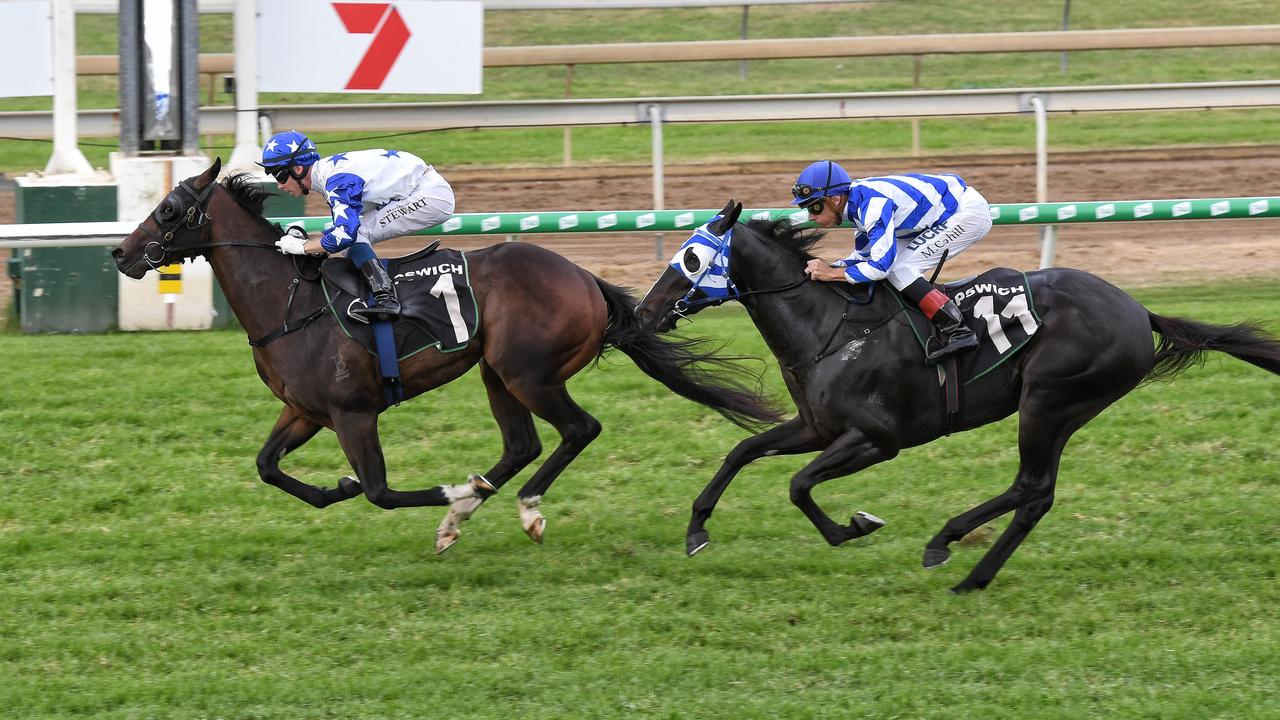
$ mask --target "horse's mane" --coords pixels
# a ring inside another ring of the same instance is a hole
[[[223,179],[221,183],[230,196],[241,206],[266,223],[263,211],[266,200],[273,194],[263,187],[255,176],[246,172],[236,172]]]
[[[753,219],[746,223],[747,227],[751,229],[801,260],[806,261],[814,257],[810,251],[823,238],[824,232],[806,229],[794,224],[787,218],[782,218],[777,220]]]

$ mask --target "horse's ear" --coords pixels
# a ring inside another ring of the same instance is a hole
[[[737,221],[742,211],[742,205],[731,199],[725,207],[720,213],[721,217],[708,228],[714,235],[721,236],[725,234]]]
[[[216,156],[214,161],[211,165],[199,178],[202,186],[207,185],[215,181],[219,174],[221,167],[221,160],[220,156]]]

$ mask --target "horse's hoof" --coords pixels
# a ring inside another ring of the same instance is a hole
[[[349,499],[358,496],[362,494],[362,487],[359,481],[353,476],[348,475],[340,478],[338,485],[338,489],[340,493],[345,499]]]
[[[939,567],[949,562],[950,558],[950,550],[942,549],[925,548],[923,559],[923,568],[930,569]]]
[[[956,595],[960,595],[977,590],[982,590],[986,586],[966,580],[950,588],[950,592]]]
[[[543,516],[539,516],[523,527],[526,533],[536,544],[541,544],[546,524],[546,518]]]
[[[872,514],[862,511],[858,511],[852,516],[850,525],[858,530],[862,536],[868,535],[885,526],[886,522],[882,519]]]
[[[437,556],[441,555],[456,543],[460,537],[460,533],[455,530],[446,532],[438,532],[435,545],[435,553]]]
[[[706,531],[701,531],[689,535],[686,540],[686,548],[687,556],[690,558],[709,545],[709,533]]]
[[[483,499],[490,497],[498,492],[498,488],[490,483],[488,480],[481,475],[472,473],[468,478],[468,483],[477,496]]]

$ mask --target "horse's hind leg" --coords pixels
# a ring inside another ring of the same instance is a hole
[[[487,362],[481,361],[481,374],[486,386],[492,413],[499,426],[503,441],[503,452],[497,463],[483,477],[496,489],[502,486],[541,454],[541,444],[529,410],[514,397],[497,374]],[[486,493],[453,502],[437,530],[436,553],[442,553],[455,543],[460,535],[459,525],[468,519],[490,494]]]
[[[518,504],[522,525],[531,539],[541,543],[546,521],[538,507],[544,494],[567,465],[601,433],[601,424],[572,400],[563,384],[551,385],[537,385],[516,381],[508,384],[514,396],[534,413],[551,424],[561,436],[561,442],[518,493]]]
[[[1012,554],[1052,506],[1060,458],[1070,436],[1124,393],[1080,400],[1077,395],[1071,400],[1064,392],[1030,391],[1024,395],[1019,426],[1020,468],[1014,483],[1004,493],[949,521],[926,547],[924,565],[929,568],[945,563],[949,556],[948,544],[959,539],[983,523],[1016,509],[1012,520],[1006,529],[965,579],[951,589],[956,593],[985,588]]]
[[[279,461],[286,455],[302,445],[315,435],[321,426],[307,419],[294,409],[286,405],[272,431],[257,457],[257,466],[262,480],[318,508],[324,508],[333,503],[348,499],[361,493],[360,485],[355,479],[348,476],[341,479],[337,488],[322,488],[297,480],[280,470]]]

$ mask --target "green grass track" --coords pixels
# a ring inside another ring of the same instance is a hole
[[[689,505],[743,431],[664,390],[620,355],[571,381],[570,390],[604,424],[604,433],[563,475],[542,504],[550,522],[544,546],[526,540],[515,516],[514,491],[528,470],[464,525],[461,542],[442,558],[431,553],[441,509],[382,511],[359,499],[319,512],[258,481],[253,460],[280,407],[256,376],[242,333],[172,333],[71,336],[0,335],[0,475],[0,716],[7,718],[671,718],[1277,718],[1280,583],[1280,378],[1226,357],[1130,394],[1075,436],[1064,457],[1055,507],[987,591],[957,597],[947,593],[986,548],[958,546],[951,565],[928,573],[919,567],[922,546],[946,519],[1003,490],[1015,475],[1015,422],[1011,420],[907,451],[890,463],[820,486],[816,499],[836,517],[864,508],[889,520],[885,530],[839,548],[829,548],[787,498],[787,480],[810,456],[761,460],[740,474],[709,526],[714,543],[692,560],[682,554]],[[393,486],[418,489],[485,470],[498,455],[499,437],[474,373],[383,415],[382,436]],[[1137,296],[1156,312],[1224,323],[1253,317],[1280,332],[1280,293],[1273,282],[1233,286],[1144,289]],[[349,469],[327,430],[283,463],[286,471],[328,486]],[[767,351],[737,306],[707,312],[695,327],[757,357]],[[778,372],[768,368],[769,387],[781,393]],[[545,444],[555,435],[539,422]]]

